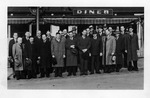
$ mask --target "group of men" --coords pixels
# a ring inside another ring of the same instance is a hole
[[[92,25],[85,29],[80,33],[82,34],[77,33],[75,28],[72,29],[72,31],[67,32],[67,28],[62,31],[60,29],[56,34],[56,36],[51,36],[51,32],[47,30],[46,34],[41,35],[41,31],[37,31],[36,36],[32,37],[30,32],[26,32],[24,38],[18,37],[18,33],[14,33],[13,38],[9,43],[9,58],[10,64],[13,69],[14,73],[14,79],[16,76],[16,79],[36,78],[39,74],[41,78],[44,77],[50,77],[50,74],[54,72],[56,77],[63,77],[62,73],[66,71],[68,72],[68,76],[74,75],[74,77],[79,70],[81,75],[95,74],[93,73],[99,74],[103,72],[106,73],[115,72],[113,71],[119,72],[122,67],[128,68],[128,71],[138,71],[137,63],[138,59],[137,52],[139,49],[138,42],[138,38],[137,34],[133,32],[132,26],[129,27],[127,32],[124,26],[120,26],[120,28],[117,26],[116,30],[113,30],[112,27],[98,26],[96,31]]]

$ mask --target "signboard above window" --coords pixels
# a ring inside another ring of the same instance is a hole
[[[113,10],[111,9],[76,9],[78,10],[73,10],[73,15],[86,15],[90,16],[97,15],[113,15]]]

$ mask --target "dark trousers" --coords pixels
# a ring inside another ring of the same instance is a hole
[[[63,67],[56,67],[55,70],[55,77],[60,76],[58,77],[62,77]]]
[[[41,76],[41,77],[45,77],[45,74],[47,78],[48,77],[50,76],[50,68],[46,67],[48,68],[40,68]]]
[[[72,75],[76,75],[77,69],[77,67],[75,66],[68,66],[67,68],[68,72],[68,76]]]
[[[105,65],[104,69],[104,73],[109,73],[114,72],[116,67],[115,66],[117,65]]]
[[[80,55],[80,69],[81,75],[87,75],[87,69],[88,63],[88,59],[84,59],[83,60],[82,55]]]
[[[30,79],[34,76],[33,75],[32,70],[27,70],[27,78]]]
[[[116,64],[116,72],[120,72],[118,71],[122,68],[122,64]]]
[[[123,67],[127,68],[128,64],[127,63],[127,53],[125,52],[123,53],[124,57],[124,62],[122,63],[124,63]]]
[[[99,59],[99,69],[102,70],[103,69],[102,60],[102,56],[100,56]]]
[[[128,70],[128,71],[132,71],[133,70],[138,71],[137,61],[133,61],[133,67],[132,65],[132,61],[129,61]]]
[[[87,68],[88,66],[88,71],[90,71],[91,73],[92,68],[91,70],[92,61],[92,57],[89,57],[88,60],[88,64]]]
[[[94,55],[93,54],[92,59],[91,72],[92,73],[94,73],[94,69],[95,70],[97,74],[99,71],[99,64],[100,66],[99,59],[99,55]]]
[[[21,79],[21,71],[15,71],[15,76],[17,80]]]

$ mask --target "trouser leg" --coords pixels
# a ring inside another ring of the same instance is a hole
[[[127,53],[124,52],[123,54],[124,56],[124,67],[127,68],[127,64],[128,66],[127,61]]]
[[[31,79],[32,77],[32,71],[30,70],[27,71],[28,79]]]
[[[61,78],[62,76],[63,68],[61,67],[58,68],[58,73]]]
[[[40,75],[41,78],[45,76],[44,69],[45,68],[40,68],[41,77]]]
[[[50,68],[48,66],[46,69],[46,77],[49,77],[50,75]]]
[[[99,56],[99,69],[102,70],[103,69],[102,60],[102,56]]]
[[[17,80],[21,79],[21,72],[19,71],[15,71],[16,78]]]
[[[134,66],[134,70],[137,71],[138,71],[137,61],[133,61]]]
[[[81,55],[80,56],[80,75],[83,75],[83,69],[84,61]]]
[[[94,74],[94,66],[95,60],[95,56],[92,56],[92,60],[91,69],[91,73],[89,74]]]
[[[72,69],[73,75],[76,76],[76,66],[73,66]]]
[[[91,72],[92,71],[91,67],[92,63],[91,64],[92,60],[92,57],[89,57],[88,60],[87,66],[87,70]]]
[[[68,76],[72,75],[71,74],[71,67],[69,65],[67,68],[68,72]]]
[[[95,69],[96,73],[100,73],[100,72],[99,69],[100,71],[99,64],[100,66],[99,60],[99,56],[96,56],[95,60],[96,59]]]
[[[88,64],[88,60],[84,60],[84,75],[87,75],[88,66],[87,68]]]
[[[129,61],[128,66],[128,71],[132,71],[133,67],[132,65],[132,61]]]
[[[58,75],[58,69],[59,68],[55,67],[55,77],[59,76]]]

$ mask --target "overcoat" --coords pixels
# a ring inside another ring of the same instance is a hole
[[[123,50],[124,45],[123,47],[124,43],[123,45],[123,39],[121,35],[120,34],[118,40],[116,37],[116,49],[115,53],[116,59],[116,64],[123,64],[123,54],[124,48]]]
[[[138,39],[137,33],[136,35],[135,33],[131,36],[130,34],[129,36],[129,40],[127,40],[127,61],[132,61],[130,60],[137,61],[138,59],[137,50],[139,50]]]
[[[15,71],[22,71],[23,69],[23,48],[21,48],[21,47],[17,42],[15,45],[14,43],[12,50],[14,61],[14,67]]]
[[[51,43],[51,51],[52,55],[54,55],[57,61],[57,64],[52,66],[55,67],[64,67],[64,62],[63,55],[65,55],[65,43],[66,39],[62,37],[60,40],[60,42],[57,41],[56,38],[53,38],[52,42]]]
[[[106,41],[107,36],[104,36],[102,40],[103,40],[103,58],[102,56],[103,59],[102,64],[105,65],[111,65],[116,63],[112,61],[112,57],[113,57],[112,53],[115,53],[116,47],[116,41],[114,37],[112,36],[110,36]],[[105,61],[106,59],[106,63]],[[106,45],[106,46],[105,47],[105,45]]]
[[[66,58],[67,62],[66,60],[66,66],[77,66],[77,54],[75,54],[72,52],[72,48],[69,46],[74,45],[75,45],[75,49],[78,50],[76,49],[77,45],[77,40],[74,38],[71,40],[69,36],[66,40],[66,53],[67,51],[66,55],[67,53]]]
[[[46,42],[44,42],[42,41],[40,53],[41,61],[41,68],[47,69],[45,68],[51,67],[49,65],[49,61],[50,59],[49,58],[51,54],[51,45],[46,39]]]
[[[36,61],[34,60],[36,59],[35,56],[35,49],[36,51],[34,43],[32,45],[30,42],[27,44],[25,44],[24,53],[24,57],[25,59],[28,58],[32,61],[32,66],[29,66],[27,69],[31,70],[34,65]]]
[[[34,38],[34,42],[36,50],[35,49],[36,57],[39,57],[40,55],[41,45],[42,43],[42,39],[37,37],[36,35]]]

